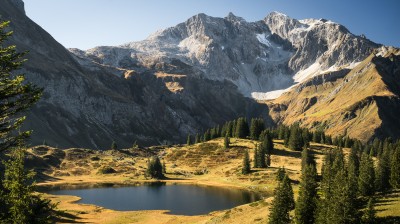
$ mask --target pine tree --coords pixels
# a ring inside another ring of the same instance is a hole
[[[301,163],[301,167],[302,171],[306,169],[304,168],[308,165],[313,165],[315,168],[316,164],[315,159],[314,157],[308,149],[307,148],[303,150],[301,154],[302,158]]]
[[[396,146],[398,147],[394,150],[393,156],[392,154],[391,164],[390,183],[392,187],[396,189],[400,188],[400,146]]]
[[[111,145],[111,149],[113,150],[117,150],[117,145],[115,141],[113,141]]]
[[[369,196],[373,195],[375,191],[374,186],[375,178],[375,174],[374,167],[372,159],[368,154],[364,152],[362,155],[360,165],[359,175],[358,186],[360,194],[360,195],[365,196]]]
[[[191,136],[192,135],[188,134],[187,139],[187,146],[191,145]]]
[[[34,185],[32,184],[32,180],[35,174],[32,170],[27,171],[24,167],[25,150],[20,147],[12,151],[13,152],[10,159],[4,163],[5,165],[5,170],[3,186],[6,192],[1,195],[2,199],[4,202],[1,207],[5,210],[5,213],[0,214],[0,220],[2,220],[6,223],[53,223],[51,219],[55,216],[54,210],[55,206],[48,200],[44,200],[34,193]]]
[[[298,199],[297,200],[295,213],[296,223],[300,224],[304,224],[315,223],[315,218],[317,206],[317,186],[318,188],[317,179],[317,172],[314,164],[306,164],[302,169],[302,173],[300,186]]]
[[[249,133],[249,128],[245,118],[239,118],[236,122],[235,137],[238,138],[246,138]]]
[[[259,160],[259,155],[258,157],[259,153],[259,148],[257,144],[255,145],[254,154],[253,160],[254,164],[254,168],[258,168],[260,167]]]
[[[163,172],[163,168],[159,158],[156,156],[155,156],[148,162],[147,173],[148,175],[153,178],[160,179],[164,177]]]
[[[12,35],[12,31],[7,32],[6,30],[10,22],[0,21],[0,103],[0,151],[5,151],[30,135],[31,131],[20,132],[14,132],[19,129],[25,119],[25,116],[21,116],[21,112],[23,112],[32,106],[36,102],[39,100],[42,90],[36,87],[30,83],[26,82],[23,74],[16,74],[16,71],[20,69],[24,61],[23,57],[26,53],[18,53],[16,50],[16,46],[6,46],[5,44],[8,38]]]
[[[378,158],[378,161],[376,169],[375,180],[375,187],[376,191],[383,192],[387,191],[390,187],[390,182],[389,184],[390,178],[390,154],[389,150],[385,150]]]
[[[278,186],[275,190],[274,194],[274,198],[271,205],[269,219],[268,223],[271,224],[285,224],[290,223],[290,219],[289,212],[294,209],[294,200],[293,191],[291,185],[290,180],[286,174],[282,181],[278,185]]]
[[[261,133],[264,128],[264,121],[260,118],[254,118],[251,120],[250,133],[250,138],[254,140],[257,140],[259,137]]]
[[[242,174],[247,175],[245,174],[249,174],[251,170],[250,165],[249,154],[247,150],[246,149],[243,160]]]
[[[257,150],[258,155],[257,153],[257,158],[258,162],[257,162],[259,166],[259,168],[266,168],[265,152],[264,151],[262,148],[262,145],[261,144],[257,146],[260,148]]]
[[[290,130],[290,136],[288,144],[290,149],[294,150],[299,151],[303,148],[304,144],[304,143],[301,130],[298,124],[297,123],[293,125],[292,126]]]
[[[227,134],[224,139],[224,148],[227,149],[230,147],[230,139]]]
[[[276,180],[280,182],[283,181],[284,176],[285,178],[286,172],[285,168],[281,167],[280,167],[277,172],[276,175]]]
[[[200,137],[201,136],[197,133],[195,137],[195,144],[197,144],[201,142]]]
[[[364,211],[364,213],[362,217],[362,223],[365,224],[376,224],[376,211],[373,204],[373,198],[370,198],[368,202],[367,206]]]
[[[349,153],[347,168],[348,176],[348,180],[350,187],[351,192],[352,190],[352,194],[357,195],[358,193],[358,186],[359,166],[359,160],[357,148],[353,145],[351,148],[350,155]]]

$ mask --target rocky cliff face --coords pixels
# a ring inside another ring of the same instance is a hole
[[[19,51],[29,50],[28,61],[24,66],[23,70],[28,80],[44,88],[43,97],[30,113],[24,128],[33,129],[32,144],[40,144],[44,141],[51,145],[62,147],[84,147],[104,149],[110,147],[111,142],[115,140],[119,147],[130,147],[136,140],[140,144],[158,144],[172,142],[181,142],[188,133],[194,134],[200,132],[209,127],[240,116],[267,116],[266,106],[258,105],[253,101],[244,97],[237,91],[235,86],[229,83],[201,79],[184,75],[170,74],[168,68],[173,68],[179,63],[180,68],[173,71],[185,71],[189,73],[195,69],[182,63],[172,60],[163,62],[162,66],[166,68],[164,73],[155,73],[146,69],[138,67],[140,72],[100,64],[88,59],[73,55],[55,40],[43,29],[27,18],[17,1],[3,1],[0,7],[0,12],[3,20],[11,20],[11,29],[15,31],[10,43],[17,45]]]

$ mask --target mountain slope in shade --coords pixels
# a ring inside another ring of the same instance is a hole
[[[353,69],[327,73],[316,76],[300,84],[277,99],[267,103],[271,106],[270,114],[276,121],[288,125],[299,122],[304,126],[315,129],[321,129],[326,130],[328,134],[335,136],[340,135],[345,135],[365,141],[371,140],[375,137],[382,138],[389,137],[400,138],[400,120],[398,116],[400,109],[400,50],[392,48],[383,48],[381,53],[372,54]]]
[[[163,73],[145,72],[140,72],[104,65],[73,55],[55,40],[45,31],[26,16],[22,0],[7,0],[1,2],[0,9],[1,20],[12,20],[10,29],[15,31],[9,43],[16,44],[19,51],[29,50],[28,59],[23,70],[28,80],[44,88],[44,93],[42,98],[29,114],[24,128],[33,129],[32,144],[41,144],[44,140],[48,144],[60,147],[84,147],[104,149],[110,147],[112,141],[116,140],[118,147],[130,147],[136,141],[140,144],[158,144],[172,142],[180,142],[190,133],[202,132],[207,128],[241,116],[267,116],[267,107],[256,104],[253,100],[245,98],[237,91],[235,86],[229,83],[205,80],[178,74],[173,72],[181,72],[191,73],[192,69],[179,61],[176,66],[173,60],[163,64],[167,67],[180,67],[174,70],[167,70]]]

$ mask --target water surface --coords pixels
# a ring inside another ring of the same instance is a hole
[[[81,189],[51,189],[44,192],[56,195],[74,195],[83,198],[77,203],[92,204],[111,209],[121,211],[144,210],[170,210],[169,214],[186,215],[195,215],[206,214],[213,211],[228,209],[244,204],[256,201],[260,199],[258,195],[252,192],[236,189],[217,187],[195,185],[157,183],[143,184],[138,186],[120,187],[101,187]]]

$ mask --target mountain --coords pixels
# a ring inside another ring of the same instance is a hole
[[[362,140],[365,142],[375,138],[381,138],[391,137],[396,139],[400,137],[399,126],[400,128],[400,120],[398,116],[400,109],[400,49],[388,48],[381,52],[372,54],[352,69],[344,69],[337,71],[324,73],[316,76],[298,85],[277,99],[266,103],[271,107],[270,114],[278,123],[290,125],[295,122],[299,122],[308,128],[325,130],[327,134],[334,135],[347,135],[350,137]]]
[[[396,119],[391,110],[398,107],[398,92],[387,87],[389,96],[380,101],[381,89],[398,81],[395,73],[397,49],[376,44],[363,36],[354,35],[342,25],[323,19],[296,20],[278,12],[272,12],[260,21],[249,22],[231,13],[224,18],[219,18],[198,14],[175,26],[157,32],[142,41],[128,43],[118,46],[102,46],[84,51],[77,49],[65,49],[46,32],[26,16],[22,0],[6,0],[0,7],[1,18],[12,20],[13,37],[11,43],[16,44],[19,50],[30,50],[24,71],[29,80],[44,88],[44,97],[30,113],[25,128],[35,129],[32,139],[33,144],[45,142],[60,147],[73,147],[108,148],[114,139],[120,147],[131,146],[134,141],[144,144],[156,144],[172,142],[182,142],[186,135],[201,132],[210,127],[241,116],[252,117],[264,117],[268,124],[301,122],[304,126],[327,129],[332,135],[347,134],[367,141],[374,137],[399,136],[400,128],[390,124],[390,119]],[[381,60],[393,63],[378,63],[375,74],[368,79],[369,72],[357,72],[364,64],[365,71],[372,69],[365,65]],[[369,119],[357,114],[371,104],[376,104],[375,111],[368,114]],[[370,84],[370,79],[379,80],[392,75],[393,83]],[[351,75],[358,74],[352,79],[354,87],[341,89]],[[341,116],[352,117],[345,125],[334,119]],[[310,109],[316,112],[319,118],[309,119]],[[325,88],[324,92],[309,92],[313,88]],[[365,88],[371,89],[368,93],[357,93]],[[334,103],[326,103],[327,94]],[[356,132],[367,129],[368,133],[356,134]],[[327,107],[331,108],[336,113],[326,112]],[[347,105],[357,105],[351,111]]]
[[[168,71],[155,73],[150,71],[136,72],[131,70],[103,65],[76,57],[56,41],[44,30],[28,18],[24,13],[22,0],[8,0],[1,3],[0,10],[1,20],[11,20],[10,29],[15,32],[9,43],[16,44],[19,51],[29,50],[23,70],[28,80],[45,89],[42,98],[29,114],[24,128],[34,130],[31,140],[33,145],[45,143],[60,147],[83,147],[105,149],[111,146],[111,142],[115,140],[119,147],[130,147],[135,141],[144,145],[174,142],[182,142],[188,133],[193,134],[203,131],[207,128],[241,116],[263,116],[267,119],[267,106],[257,104],[254,100],[243,97],[237,90],[235,86],[227,82],[219,82],[192,77],[180,73],[175,74]],[[192,68],[180,63],[182,71],[191,72]],[[173,67],[176,62],[171,59],[170,63],[165,63],[165,67]]]

